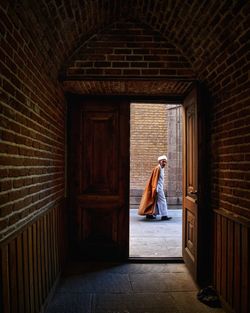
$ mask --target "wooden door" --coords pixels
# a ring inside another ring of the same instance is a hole
[[[201,98],[202,93],[200,88],[194,88],[186,98],[183,104],[184,131],[183,138],[183,229],[183,246],[182,248],[183,258],[195,281],[201,285],[207,284],[211,279],[211,259],[210,255],[211,247],[211,217],[209,203],[209,197],[208,193],[209,189],[208,160],[208,153],[207,149],[208,145],[207,131],[207,101]]]
[[[90,258],[127,258],[129,243],[129,103],[119,100],[101,99],[89,100],[71,98],[69,106],[70,125],[69,158],[69,191],[72,219],[71,223],[72,243],[75,251],[83,257]]]

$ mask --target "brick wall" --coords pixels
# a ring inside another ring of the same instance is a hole
[[[203,1],[175,1],[167,3],[160,1],[125,1],[101,1],[97,7],[97,1],[86,1],[82,4],[75,2],[58,1],[54,3],[21,1],[1,1],[1,89],[5,91],[1,95],[1,104],[8,120],[14,122],[16,112],[19,120],[17,124],[34,131],[38,124],[41,130],[45,130],[45,137],[51,139],[59,131],[59,142],[63,136],[60,132],[62,123],[55,122],[54,113],[49,118],[50,106],[56,107],[59,116],[63,117],[58,99],[63,99],[55,79],[59,68],[69,75],[90,75],[100,79],[100,75],[106,76],[127,77],[172,77],[197,78],[205,82],[213,99],[211,110],[211,140],[212,202],[213,208],[221,208],[250,218],[249,203],[249,97],[249,50],[247,45],[249,34],[249,3],[244,1]],[[2,210],[1,229],[5,228],[17,218],[10,203],[8,193],[15,186],[7,179],[9,174],[13,175],[13,169],[21,169],[21,164],[11,165],[4,158],[7,149],[12,150],[12,162],[20,162],[16,156],[22,153],[23,164],[27,164],[27,159],[31,162],[32,156],[26,156],[33,148],[17,149],[22,143],[12,144],[14,133],[10,133],[3,143],[3,181],[1,202],[6,205]],[[117,23],[111,24],[116,20],[125,20],[121,18],[128,17],[137,22]],[[31,175],[24,166],[21,178]],[[107,32],[105,26],[115,25],[111,32]],[[42,151],[48,152],[49,147],[35,152],[42,156]],[[105,54],[103,45],[108,44],[109,51]],[[123,33],[117,34],[117,27],[123,28]],[[14,194],[15,201],[24,196]],[[68,57],[79,47],[73,58]],[[122,34],[121,38],[117,47],[117,38]],[[5,220],[11,213],[13,218]],[[50,147],[54,146],[54,142],[49,142]],[[6,170],[9,165],[12,171]],[[101,49],[98,55],[98,45]],[[28,120],[32,125],[26,125]],[[1,129],[9,128],[3,125]],[[32,134],[27,134],[29,140]]]
[[[30,8],[22,9],[22,1],[2,1],[0,7],[0,26],[1,30],[0,45],[0,262],[2,270],[0,284],[0,311],[7,312],[13,311],[40,312],[60,272],[67,253],[67,237],[65,213],[65,123],[66,111],[64,95],[62,89],[57,80],[57,69],[43,32],[43,28],[34,25],[39,25]]]
[[[20,19],[10,7],[4,6],[0,9],[1,19],[0,72],[0,175],[0,195],[1,199],[0,208],[0,240],[14,232],[41,213],[55,206],[64,198],[65,134],[65,102],[62,90],[56,80],[52,76],[57,70],[45,61],[49,56],[48,51],[36,45],[30,30],[25,28],[24,21]]]
[[[158,0],[154,1],[126,1],[126,7],[121,7],[124,13],[120,12],[122,17],[129,13],[131,18],[135,19],[137,23],[127,25],[127,32],[122,29],[126,24],[116,23],[108,30],[102,30],[84,43],[68,64],[69,68],[65,72],[67,77],[104,77],[113,76],[125,78],[132,75],[138,77],[158,78],[162,75],[181,77],[191,78],[195,77],[204,82],[209,90],[213,104],[209,108],[211,115],[211,140],[209,148],[211,164],[211,183],[212,189],[211,202],[214,209],[220,208],[250,218],[249,185],[249,122],[250,118],[249,107],[249,51],[248,47],[249,29],[249,3],[245,1],[184,1],[178,1],[166,2]],[[117,28],[121,26],[121,41],[117,39]],[[91,92],[95,92],[95,86],[91,85]],[[100,48],[102,60],[97,55]],[[107,51],[103,50],[106,42]],[[132,89],[136,90],[136,82]],[[124,90],[129,94],[131,90]]]
[[[65,67],[61,75],[67,79],[77,79],[89,77],[114,76],[130,77],[141,76],[151,78],[152,76],[157,77],[164,77],[168,76],[177,77],[194,77],[194,74],[190,66],[185,57],[181,54],[179,50],[163,38],[160,33],[154,31],[137,21],[123,21],[114,24],[95,35],[83,44],[71,58],[70,62]]]
[[[137,103],[131,103],[131,112],[130,125],[131,129],[130,138],[130,204],[132,208],[136,208],[140,201],[141,195],[150,176],[152,170],[158,163],[158,156],[164,154],[168,156],[168,162],[165,171],[165,184],[164,188],[167,196],[169,204],[181,204],[182,194],[182,149],[181,144],[182,140],[181,115],[181,111],[180,106],[163,104]]]
[[[165,104],[153,104],[131,103],[131,116],[130,125],[131,129],[130,148],[130,162],[131,166],[130,171],[131,171],[130,178],[130,189],[140,190],[144,189],[146,183],[150,176],[152,170],[158,163],[157,157],[163,154],[167,154],[167,110]]]

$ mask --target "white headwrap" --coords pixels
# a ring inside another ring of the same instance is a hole
[[[166,160],[167,162],[167,158],[166,155],[163,155],[158,157],[158,161],[162,160]]]

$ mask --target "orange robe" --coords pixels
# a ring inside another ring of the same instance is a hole
[[[138,212],[139,215],[155,214],[156,198],[157,193],[156,190],[159,177],[160,173],[160,165],[157,165],[152,171],[151,175],[146,185],[144,192],[143,192]]]

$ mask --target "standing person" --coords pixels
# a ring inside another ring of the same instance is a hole
[[[144,191],[142,197],[138,211],[138,215],[146,215],[146,218],[151,219],[155,219],[157,215],[161,215],[161,220],[169,220],[173,217],[168,217],[168,210],[166,198],[164,192],[164,168],[167,163],[167,158],[164,154],[158,158],[159,164],[153,169],[150,177],[147,183]]]

